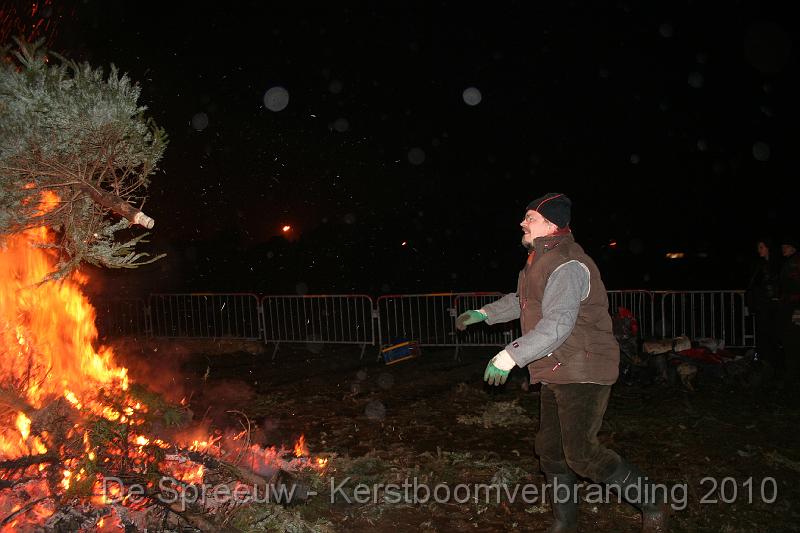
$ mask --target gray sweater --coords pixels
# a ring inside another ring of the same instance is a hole
[[[590,289],[590,277],[588,267],[575,259],[562,265],[551,274],[545,287],[542,303],[543,317],[532,330],[505,347],[518,367],[522,367],[555,351],[570,335],[575,325],[581,301],[588,297]],[[520,318],[520,307],[518,293],[510,293],[482,308],[487,315],[486,324],[503,323]]]

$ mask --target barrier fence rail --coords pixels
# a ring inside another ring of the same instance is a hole
[[[199,293],[169,294],[160,293],[149,295],[149,306],[152,335],[156,337],[177,338],[221,338],[251,340],[257,340],[262,338],[259,301],[255,294],[245,293]]]
[[[710,338],[723,340],[727,347],[745,347],[755,345],[755,326],[753,318],[747,311],[744,291],[670,291],[658,293],[660,301],[660,330],[655,333],[662,338],[676,337],[680,335],[686,335],[691,339]]]
[[[140,335],[175,338],[220,338],[257,340],[278,345],[282,343],[329,343],[362,345],[382,346],[401,339],[412,340],[423,346],[475,346],[506,345],[520,334],[518,321],[503,325],[475,324],[462,333],[455,329],[456,316],[467,310],[478,309],[502,296],[500,292],[471,292],[463,293],[400,294],[379,296],[376,301],[366,295],[266,295],[260,298],[253,293],[219,293],[151,294],[148,299],[100,300],[96,302],[98,330],[107,335]],[[723,340],[728,347],[749,347],[755,345],[756,335],[753,317],[747,310],[743,291],[672,291],[610,290],[609,295],[609,311],[614,315],[620,306],[629,309],[637,319],[642,336],[646,338],[669,338],[686,335],[693,340],[706,337]]]
[[[457,342],[454,318],[451,312],[454,293],[434,293],[430,294],[382,295],[377,300],[377,312],[379,327],[379,341],[382,345],[402,339],[415,340],[421,346],[456,346]]]
[[[138,298],[119,299],[98,299],[93,302],[96,313],[96,324],[98,331],[111,336],[152,336],[148,314],[149,308],[144,299]]]
[[[483,323],[475,324],[470,326],[463,332],[457,335],[457,349],[462,346],[505,346],[522,334],[517,320],[503,324],[490,325]],[[457,294],[454,299],[452,316],[455,318],[462,313],[468,310],[477,310],[503,296],[503,293],[495,292],[479,293]]]
[[[373,325],[373,301],[369,296],[355,294],[351,295],[308,295],[300,296],[284,295],[280,296],[270,295],[264,296],[260,301],[263,320],[264,343],[275,343],[274,357],[280,343],[324,343],[357,344],[362,345],[362,355],[365,345],[375,345],[375,329]]]

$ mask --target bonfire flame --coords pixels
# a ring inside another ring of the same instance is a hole
[[[36,228],[4,238],[0,258],[0,316],[4,317],[0,328],[3,370],[0,379],[4,387],[13,386],[22,392],[29,407],[40,408],[54,396],[66,396],[72,402],[97,391],[98,387],[118,386],[125,390],[128,386],[127,370],[114,364],[112,351],[106,348],[95,351],[93,345],[96,340],[95,311],[79,288],[88,281],[78,273],[63,281],[42,283],[53,270],[54,258],[48,247],[51,239],[46,228]],[[53,209],[58,203],[58,197],[50,191],[44,191],[39,209],[42,214]]]
[[[88,280],[77,272],[67,279],[45,281],[57,262],[50,245],[52,234],[45,228],[33,228],[0,240],[0,531],[30,529],[47,521],[64,502],[77,498],[103,509],[109,503],[135,507],[116,485],[103,486],[104,476],[127,476],[140,480],[153,490],[153,472],[169,474],[178,484],[203,483],[206,472],[203,457],[226,458],[220,442],[221,436],[195,435],[190,441],[170,444],[149,434],[151,409],[129,389],[128,371],[116,363],[111,348],[94,348],[97,338],[94,309],[80,289]],[[239,442],[228,455],[254,471],[281,468],[290,463],[323,470],[325,459],[311,460],[304,436],[295,443],[293,461],[282,461],[285,450],[252,445],[242,432],[230,440]],[[121,516],[107,517],[111,510],[96,513],[95,527],[118,527]],[[59,205],[59,197],[45,190],[38,209],[43,214]]]

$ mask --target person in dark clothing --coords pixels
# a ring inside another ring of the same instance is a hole
[[[637,468],[600,443],[597,437],[607,407],[612,385],[617,381],[619,369],[619,347],[613,334],[607,294],[598,269],[594,262],[575,241],[570,228],[571,201],[563,193],[549,193],[529,203],[520,226],[523,232],[522,243],[529,251],[526,263],[519,275],[516,293],[510,293],[478,310],[467,311],[457,318],[456,327],[461,330],[473,323],[485,321],[490,325],[520,319],[522,335],[508,345],[489,362],[483,379],[494,385],[504,384],[513,366],[528,367],[532,383],[542,383],[540,395],[540,425],[535,444],[542,468],[553,492],[551,499],[555,520],[549,532],[571,532],[577,529],[577,475],[608,484],[642,512],[642,531],[666,531],[669,508],[665,485],[658,486]]]
[[[768,240],[762,239],[757,242],[758,261],[749,282],[746,294],[746,301],[748,309],[755,317],[756,351],[761,359],[769,362],[778,373],[783,372],[783,359],[780,343],[782,323],[781,319],[782,311],[779,295],[780,264],[778,253],[772,253],[773,248]]]
[[[782,333],[781,337],[786,365],[786,380],[790,382],[798,382],[798,367],[800,367],[800,256],[797,252],[797,241],[791,237],[782,239],[782,253],[784,257],[784,263],[781,269],[779,282],[782,313]]]

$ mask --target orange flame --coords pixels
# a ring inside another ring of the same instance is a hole
[[[127,390],[128,381],[127,370],[114,364],[112,351],[106,348],[94,349],[93,344],[97,338],[94,309],[80,290],[80,283],[85,281],[76,276],[60,281],[42,282],[54,268],[54,257],[45,247],[50,243],[47,228],[40,227],[6,237],[2,244],[3,250],[0,256],[0,315],[4,320],[0,333],[0,345],[6,348],[0,356],[2,380],[23,388],[28,403],[35,408],[40,408],[48,397],[63,396],[80,409],[83,397],[100,386],[116,384]],[[59,199],[52,191],[42,191],[39,213],[45,213],[58,205]],[[0,457],[4,453],[0,445]]]
[[[49,273],[54,271],[56,258],[49,247],[51,236],[46,228],[40,227],[0,238],[0,382],[6,390],[13,392],[9,396],[12,409],[0,422],[0,461],[49,452],[39,436],[46,439],[47,431],[40,427],[35,430],[28,410],[38,410],[57,397],[63,397],[78,410],[88,408],[99,414],[105,414],[93,399],[100,387],[110,386],[128,389],[127,369],[115,365],[112,351],[104,348],[94,349],[97,333],[94,323],[96,313],[81,291],[81,285],[86,283],[86,277],[72,276],[64,280],[43,282]],[[47,499],[3,526],[3,530],[14,530],[31,521],[42,521],[54,511],[54,503]],[[32,500],[50,495],[47,481],[42,478],[25,482],[21,492]],[[45,214],[60,205],[60,198],[51,191],[42,191],[36,213]],[[59,485],[64,490],[85,478],[86,472],[63,469]],[[15,508],[20,509],[19,497],[3,495],[0,499],[0,516],[8,516]],[[38,464],[38,471],[42,471],[46,465]]]
[[[294,455],[297,457],[309,456],[309,452],[308,448],[306,444],[304,435],[301,435],[297,441],[294,446]]]

